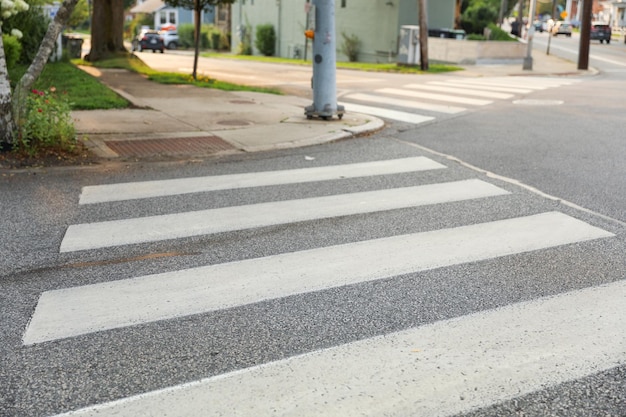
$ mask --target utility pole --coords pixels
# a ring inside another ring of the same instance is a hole
[[[428,55],[428,24],[426,0],[419,0],[418,4],[419,6],[419,31],[420,53],[420,69],[423,71],[427,71],[429,68]]]
[[[579,51],[578,70],[587,70],[589,62],[590,34],[593,1],[589,0],[584,2],[583,5],[581,26],[580,39]]]
[[[313,39],[313,78],[312,82],[314,101],[312,105],[305,108],[305,114],[309,120],[316,116],[326,120],[336,115],[341,119],[344,113],[344,107],[337,105],[336,82],[336,49],[335,26],[335,0],[311,0],[315,8],[315,31],[308,30],[305,34]]]
[[[527,33],[527,55],[524,60],[523,65],[523,70],[532,70],[533,68],[532,47],[532,43],[535,30],[534,25],[534,18],[535,12],[536,0],[530,0],[529,13],[529,27]]]

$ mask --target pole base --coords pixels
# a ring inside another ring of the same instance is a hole
[[[525,57],[523,63],[523,70],[532,70],[533,68],[533,58],[531,57]]]
[[[337,105],[336,111],[317,111],[314,104],[309,106],[305,107],[305,111],[304,113],[309,120],[314,117],[318,117],[324,120],[330,120],[335,114],[341,120],[345,111],[344,106]]]

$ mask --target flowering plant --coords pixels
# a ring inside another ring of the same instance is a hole
[[[76,144],[75,131],[71,117],[70,106],[65,94],[59,95],[53,86],[47,91],[33,90],[27,97],[24,121],[18,128],[18,146],[31,153],[36,153],[38,149],[50,147],[73,150]]]

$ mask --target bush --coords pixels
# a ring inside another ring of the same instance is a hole
[[[72,151],[76,145],[75,131],[70,111],[70,105],[66,96],[57,94],[56,89],[52,87],[47,91],[34,90],[26,97],[25,114],[22,124],[18,128],[18,139],[16,147],[32,155],[43,149],[52,148]]]
[[[2,39],[4,47],[5,57],[7,68],[11,68],[17,63],[19,59],[21,54],[22,46],[18,39],[14,36],[3,34]]]
[[[472,34],[468,34],[466,38],[467,40],[478,41],[486,41],[487,39],[485,36],[485,35],[470,33]]]
[[[359,39],[356,35],[352,35],[348,36],[347,34],[342,32],[343,41],[340,47],[340,51],[347,56],[350,62],[356,62],[358,58],[358,54],[360,49],[361,43]]]
[[[252,55],[252,44],[251,33],[252,29],[250,24],[248,23],[241,28],[240,37],[240,42],[237,47],[237,55]]]
[[[48,19],[44,17],[39,7],[30,7],[29,9],[2,21],[2,33],[11,33],[11,29],[17,29],[21,31],[23,36],[20,40],[22,48],[18,63],[29,64],[33,61],[38,51],[40,45],[48,28]]]
[[[483,34],[484,30],[489,24],[497,21],[499,11],[492,5],[479,0],[470,5],[462,14],[460,23],[462,28],[468,33]]]
[[[490,33],[489,40],[502,41],[517,41],[517,39],[509,35],[509,33],[501,29],[500,27],[493,23],[488,25],[488,30]]]
[[[182,24],[178,26],[179,45],[183,48],[194,48],[195,46],[194,38],[195,28],[194,24]],[[219,32],[213,25],[201,25],[200,30],[200,38],[199,49],[208,49],[212,47],[211,38],[211,33],[216,30]]]
[[[274,28],[272,24],[266,24],[264,25],[258,25],[256,28],[256,34],[255,45],[259,52],[265,56],[272,56],[275,54],[276,38],[276,34]]]

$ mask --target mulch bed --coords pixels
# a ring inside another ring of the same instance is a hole
[[[30,155],[24,152],[14,151],[10,145],[0,143],[0,168],[5,169],[17,169],[41,167],[75,166],[92,165],[98,163],[99,158],[91,153],[83,144],[79,142],[73,151],[68,151],[53,149],[41,149],[34,155]]]

